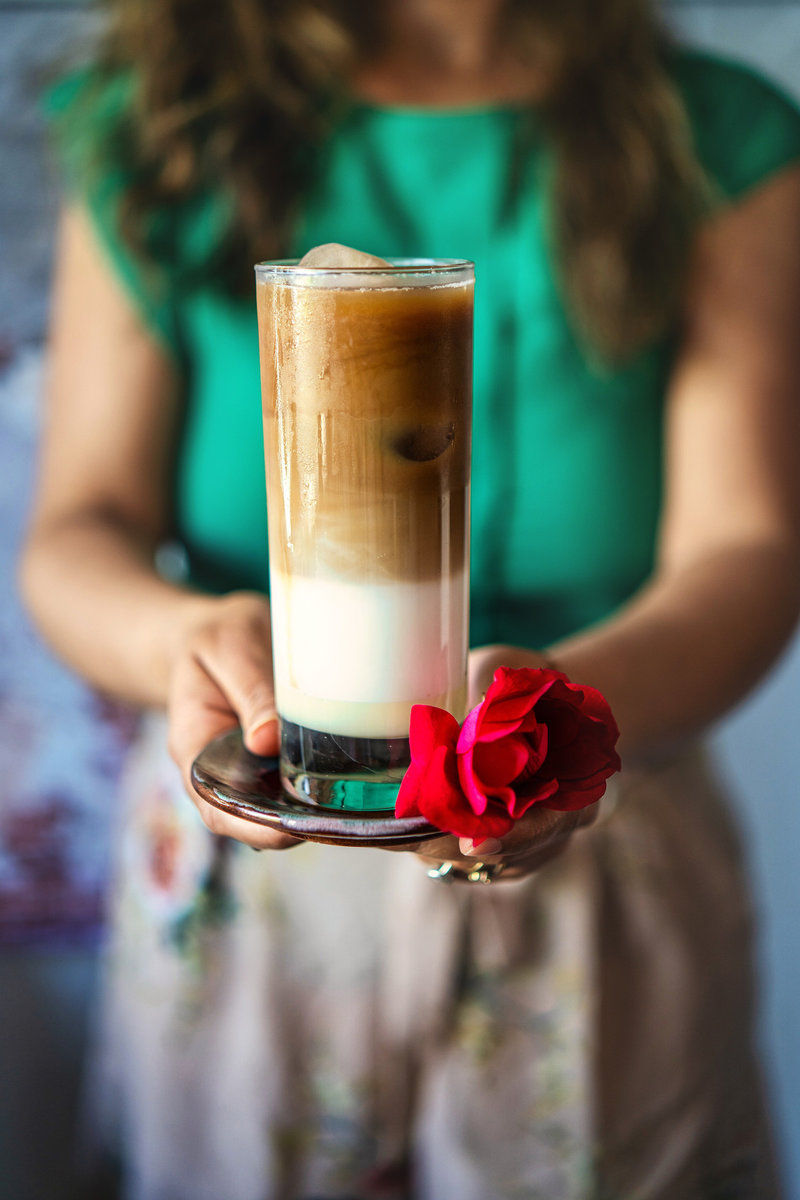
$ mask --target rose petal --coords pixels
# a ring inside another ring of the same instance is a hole
[[[457,740],[456,749],[459,754],[464,753],[474,745],[477,739],[478,734],[479,720],[486,700],[472,709],[467,715],[461,727]]]
[[[523,719],[552,685],[559,674],[548,669],[514,668],[501,667],[495,672],[492,684],[487,691],[483,706],[484,710],[482,726],[511,723]]]
[[[524,737],[528,747],[528,761],[517,782],[517,788],[532,779],[541,768],[546,758],[549,744],[549,731],[546,725],[539,724]]]
[[[527,740],[516,736],[510,736],[502,740],[478,744],[473,751],[471,766],[472,772],[477,774],[484,789],[490,791],[506,786],[516,779],[527,766],[531,757],[531,748]]]
[[[482,838],[504,836],[513,826],[513,821],[504,810],[493,803],[488,804],[484,813],[476,814],[472,809],[459,783],[454,754],[445,747],[440,746],[436,750],[418,790],[418,804],[420,812],[436,827],[459,837]]]
[[[537,780],[535,785],[528,789],[520,789],[515,792],[513,802],[508,809],[510,815],[516,819],[518,819],[535,804],[541,803],[550,808],[550,799],[558,792],[558,781],[554,779],[548,780]]]
[[[490,718],[486,718],[480,723],[475,741],[486,742],[494,741],[517,732],[521,727],[524,718],[516,718],[501,722],[497,722]]]
[[[470,838],[474,841],[487,838],[502,838],[513,829],[513,818],[503,809],[491,804],[481,816],[477,816],[471,809],[454,809],[440,814],[436,821],[426,813],[428,820],[438,828],[459,838]]]
[[[474,812],[479,815],[485,812],[490,801],[500,802],[507,809],[514,803],[514,790],[508,786],[524,768],[529,758],[530,751],[525,739],[517,738],[507,738],[500,742],[480,743],[462,755],[458,755],[458,772],[462,787]]]
[[[576,740],[571,746],[562,747],[562,753],[549,755],[547,761],[547,769],[557,776],[563,784],[583,786],[598,776],[606,777],[620,768],[620,759],[614,750],[602,744],[593,743],[591,739]]]
[[[457,744],[458,753],[464,753],[479,741],[495,740],[515,731],[519,725],[519,718],[512,718],[504,722],[498,723],[487,717],[489,701],[488,692],[483,701],[469,712],[462,725]]]
[[[470,810],[453,814],[446,825],[432,822],[442,829],[456,836],[470,838],[474,841],[490,838],[502,838],[512,829],[515,822],[507,813],[491,805],[483,816],[477,816]]]
[[[550,735],[546,769],[561,781],[589,780],[599,772],[606,777],[619,767],[619,760],[613,748],[619,734],[607,705],[593,688],[588,701],[598,713],[604,710],[610,720],[608,724],[587,712],[582,708],[589,689],[568,688],[559,683],[537,708],[537,715],[547,723]]]
[[[440,745],[436,747],[429,761],[420,771],[412,786],[416,785],[416,803],[418,811],[438,828],[449,829],[452,817],[460,813],[472,813],[459,783],[454,751],[449,747]]]
[[[489,799],[473,769],[473,749],[469,749],[464,755],[457,754],[457,768],[461,786],[474,813],[480,815],[485,812]]]
[[[583,685],[581,689],[583,696],[582,711],[589,717],[602,723],[613,736],[615,742],[620,734],[610,706],[605,697],[595,688]]]
[[[568,791],[559,790],[557,794],[544,802],[546,807],[560,811],[576,811],[589,806],[599,800],[606,791],[606,781],[602,783],[585,791],[580,790]]]
[[[430,705],[413,705],[410,714],[409,737],[411,757],[413,761],[423,765],[428,761],[437,747],[443,745],[455,747],[458,738],[459,726],[454,716],[445,710]]]
[[[541,698],[553,686],[549,681],[544,683],[534,691],[522,696],[511,696],[492,703],[485,717],[493,723],[502,723],[521,720],[532,710]]]
[[[496,702],[513,697],[532,698],[534,703],[543,690],[547,690],[555,681],[567,681],[567,676],[551,668],[516,668],[500,667],[495,671],[492,683],[487,691],[486,698]]]
[[[470,712],[462,728],[458,746],[459,753],[463,753],[478,740],[487,741],[497,740],[517,731],[538,701],[558,679],[567,678],[548,668],[501,668],[496,671],[482,703]]]
[[[424,774],[419,767],[412,762],[408,768],[401,782],[395,805],[395,815],[399,818],[417,816],[421,815],[418,801],[420,784]]]

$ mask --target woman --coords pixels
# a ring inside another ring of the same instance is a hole
[[[800,116],[753,74],[666,47],[641,3],[386,0],[368,21],[356,5],[247,2],[183,11],[177,0],[151,11],[119,1],[99,66],[55,93],[76,193],[64,216],[54,298],[49,422],[22,580],[33,613],[57,649],[100,688],[167,713],[170,747],[196,809],[181,799],[162,757],[163,722],[150,719],[130,766],[110,976],[105,1065],[114,1078],[133,1196],[156,1200],[271,1196],[674,1197],[776,1196],[750,1044],[749,919],[736,842],[693,740],[758,679],[788,639],[799,604],[794,315],[800,290]],[[599,821],[577,835],[571,814],[530,813],[503,842],[479,851],[511,884],[446,887],[427,878],[422,864],[476,861],[472,844],[437,840],[413,855],[296,845],[288,855],[250,855],[293,842],[208,808],[189,786],[189,764],[210,738],[239,721],[253,752],[275,751],[251,263],[334,240],[380,253],[473,257],[477,272],[471,687],[478,696],[498,665],[540,664],[543,653],[574,679],[601,687],[617,715],[626,770]],[[155,548],[177,535],[187,554],[189,578],[178,583],[153,568]]]

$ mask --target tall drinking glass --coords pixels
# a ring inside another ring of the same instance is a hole
[[[462,260],[392,260],[387,267],[334,268],[303,267],[289,261],[256,266],[270,549],[270,588],[276,703],[281,722],[281,773],[285,789],[302,801],[349,809],[392,809],[408,760],[409,711],[416,702],[441,706],[462,720],[466,706],[468,627],[468,535],[471,421],[473,264]]]

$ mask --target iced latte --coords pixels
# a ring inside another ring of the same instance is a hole
[[[473,269],[469,263],[415,261],[353,268],[265,264],[256,268],[270,541],[270,583],[276,699],[282,727],[281,768],[285,786],[301,800],[346,807],[393,808],[396,789],[408,763],[408,717],[414,703],[435,704],[463,718],[466,701],[468,594],[468,510],[471,418]]]

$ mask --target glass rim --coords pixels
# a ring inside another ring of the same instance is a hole
[[[373,277],[382,275],[399,276],[427,276],[436,277],[466,273],[474,274],[474,261],[466,259],[417,257],[394,257],[385,259],[388,266],[382,265],[349,267],[341,266],[301,266],[298,258],[268,260],[255,264],[254,269],[257,277],[268,276],[306,277],[321,276],[360,276]]]

